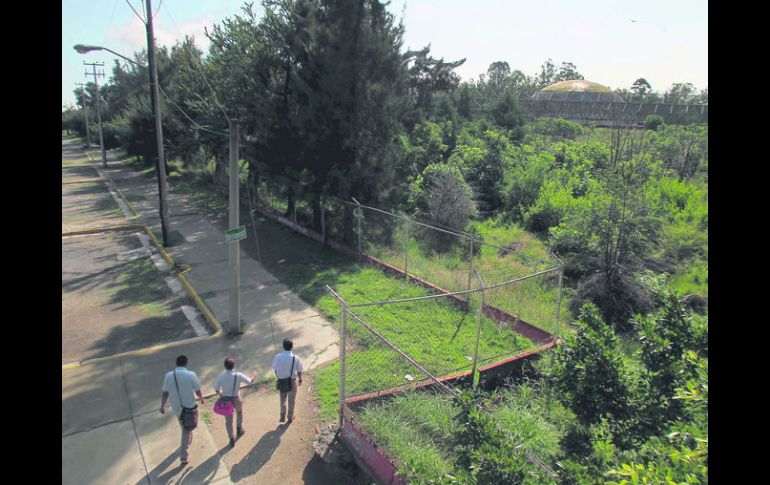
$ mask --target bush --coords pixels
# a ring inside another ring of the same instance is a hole
[[[647,291],[636,281],[621,270],[616,270],[609,277],[604,273],[598,273],[584,280],[579,286],[575,296],[569,304],[569,308],[575,315],[586,302],[592,302],[599,310],[603,319],[620,332],[630,332],[633,327],[629,320],[635,314],[646,314],[654,309],[653,303]]]
[[[411,186],[410,201],[418,218],[428,220],[442,227],[457,230],[462,230],[467,226],[471,218],[478,214],[475,204],[472,198],[472,191],[463,178],[458,168],[447,164],[430,164]],[[427,234],[430,239],[429,244],[431,249],[442,251],[448,250],[452,242],[457,240],[456,236],[445,234],[438,231],[429,231]]]
[[[549,136],[556,141],[569,140],[573,140],[582,134],[583,130],[582,126],[578,123],[569,121],[561,118],[540,118],[528,126],[528,130],[530,134],[535,135]]]
[[[664,120],[662,116],[653,114],[646,117],[644,121],[644,125],[645,129],[655,131],[661,126],[664,125]]]

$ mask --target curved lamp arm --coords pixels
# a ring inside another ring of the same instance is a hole
[[[107,51],[132,63],[138,66],[146,69],[147,67],[131,59],[108,48],[100,46],[94,46],[78,44],[72,47],[79,53],[84,54],[91,51],[103,50]]]

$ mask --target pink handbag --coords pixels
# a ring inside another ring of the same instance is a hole
[[[224,416],[228,416],[232,415],[235,411],[234,405],[231,400],[220,397],[215,403],[213,410],[215,413]],[[237,377],[238,376],[234,376],[233,395],[235,395],[235,388]]]

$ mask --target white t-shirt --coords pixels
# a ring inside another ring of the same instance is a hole
[[[181,407],[191,408],[195,406],[195,391],[201,391],[201,385],[196,374],[183,367],[177,367],[174,371],[170,371],[165,375],[162,387],[162,391],[169,393],[169,401],[174,412],[177,416],[181,415]],[[176,372],[176,384],[173,376]],[[179,393],[177,393],[177,385],[178,383]],[[180,405],[180,396],[181,398],[181,406]]]
[[[218,393],[221,387],[222,392],[222,396],[236,396],[240,397],[240,388],[242,383],[251,384],[252,380],[242,373],[231,370],[226,370],[219,375],[215,383],[214,391]],[[233,389],[235,386],[235,391],[233,394]]]
[[[301,360],[290,351],[283,351],[275,356],[271,367],[276,371],[278,379],[284,379],[290,377],[289,374],[292,368],[292,359],[294,359],[294,365],[291,377],[293,378],[297,376],[297,373],[303,371]]]

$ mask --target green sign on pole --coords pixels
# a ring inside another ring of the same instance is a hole
[[[241,240],[247,238],[246,230],[246,226],[244,225],[234,229],[226,230],[225,233],[227,241],[230,242]]]

